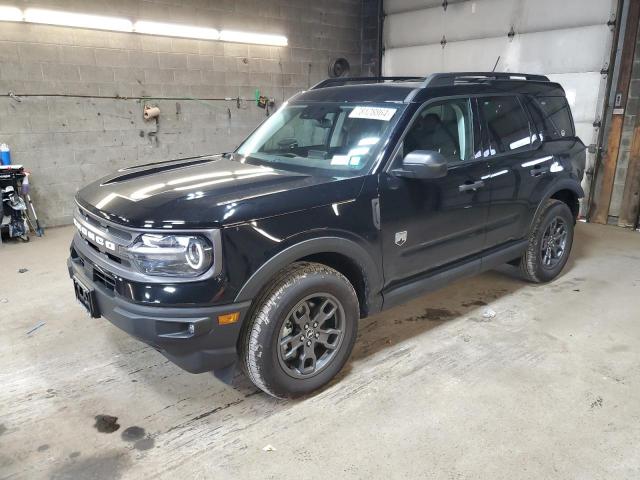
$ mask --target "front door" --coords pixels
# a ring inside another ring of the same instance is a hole
[[[477,254],[484,249],[484,229],[487,218],[490,193],[482,177],[488,176],[488,165],[481,155],[479,128],[476,111],[468,97],[429,102],[417,114],[403,137],[399,150],[390,168],[380,174],[380,203],[384,273],[386,286],[391,286],[404,280],[426,274],[443,266]],[[424,180],[394,177],[391,170],[400,166],[403,156],[414,150],[438,151],[449,160],[448,174],[444,178]]]

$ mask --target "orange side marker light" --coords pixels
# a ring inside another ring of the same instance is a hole
[[[239,320],[240,312],[232,312],[234,313],[230,313],[218,316],[218,321],[219,325],[226,325],[235,323]]]

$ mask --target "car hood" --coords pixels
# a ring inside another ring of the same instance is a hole
[[[79,205],[96,215],[133,228],[158,228],[169,229],[206,228],[241,223],[355,198],[362,187],[363,177],[344,179],[307,175],[295,172],[247,164],[217,155],[157,163],[124,169],[91,184],[79,191],[76,198]]]

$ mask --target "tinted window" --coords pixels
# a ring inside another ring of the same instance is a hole
[[[529,108],[537,127],[538,133],[540,133],[542,138],[549,138],[554,139],[574,136],[573,127],[568,103],[564,97],[540,97],[529,102]]]
[[[415,150],[423,150],[436,151],[442,154],[449,160],[453,162],[466,160],[472,157],[473,148],[472,123],[470,104],[468,99],[457,99],[428,105],[419,114],[404,139],[404,155]]]
[[[505,96],[501,97],[489,97],[478,99],[483,113],[488,131],[490,143],[490,147],[489,151],[484,153],[491,155],[498,153],[503,153],[517,150],[528,147],[532,142],[528,118],[524,110],[519,101],[516,97]]]

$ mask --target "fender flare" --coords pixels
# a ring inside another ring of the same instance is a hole
[[[584,197],[584,192],[580,184],[575,179],[565,178],[553,183],[547,188],[537,207],[534,215],[531,221],[530,227],[538,216],[542,208],[548,199],[549,199],[557,192],[563,190],[569,190],[576,194],[579,199]]]
[[[263,288],[274,276],[280,270],[299,259],[313,254],[332,253],[340,254],[350,258],[361,268],[367,287],[367,303],[374,303],[372,297],[381,291],[383,280],[382,274],[378,265],[367,251],[355,242],[341,237],[319,237],[301,241],[286,248],[275,255],[259,267],[244,284],[233,302],[241,302],[253,300]],[[375,304],[370,306],[375,309]]]

